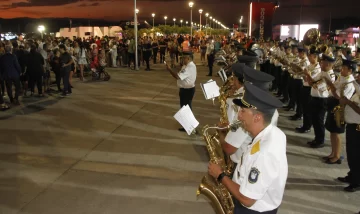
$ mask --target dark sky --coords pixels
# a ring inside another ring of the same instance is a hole
[[[134,1],[130,0],[0,0],[1,18],[28,17],[38,18],[43,17],[97,18],[111,20],[118,20],[131,19],[133,9]],[[300,17],[301,5],[303,5],[302,10],[302,23],[317,23],[317,20],[329,19],[331,13],[333,18],[340,18],[348,16],[360,18],[360,0],[280,0],[280,8],[275,12],[274,19],[275,24],[299,23]],[[207,12],[218,20],[230,27],[239,21],[240,15],[244,16],[244,22],[247,22],[249,0],[194,0],[195,4],[193,10],[193,21],[199,24],[199,8],[204,9],[204,14]],[[188,6],[189,1],[179,0],[138,0],[137,7],[140,11],[139,18],[152,23],[151,13],[156,13],[156,22],[163,23],[163,18],[165,14],[169,17],[167,23],[172,23],[173,18],[186,20],[190,20],[190,10]],[[203,24],[205,19],[203,15]]]

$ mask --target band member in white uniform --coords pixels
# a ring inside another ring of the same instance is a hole
[[[356,75],[356,83],[354,83],[357,89],[355,93],[350,100],[345,97],[340,99],[340,104],[346,105],[345,108],[346,135],[346,150],[349,169],[347,176],[338,178],[339,181],[350,184],[343,189],[348,192],[354,192],[360,190],[360,163],[359,159],[360,149],[359,138],[360,140],[360,85],[359,87],[360,81],[360,69]]]
[[[339,104],[339,99],[343,97],[350,99],[355,91],[355,88],[353,84],[355,80],[352,74],[356,69],[356,63],[348,60],[343,60],[342,67],[340,70],[340,76],[334,84],[330,80],[326,79],[327,84],[331,91],[330,90],[327,106],[327,115],[325,125],[326,130],[330,131],[330,137],[331,141],[332,151],[330,155],[324,158],[325,162],[329,164],[341,164],[341,158],[340,160],[341,150],[341,140],[339,135],[345,132],[345,124],[340,124],[340,127],[337,126],[334,115],[335,109]]]
[[[312,118],[313,126],[315,134],[315,139],[307,143],[313,148],[320,148],[324,147],[325,134],[324,119],[326,111],[327,100],[329,93],[325,79],[331,80],[333,83],[335,80],[335,75],[332,69],[335,59],[324,54],[322,54],[321,58],[320,65],[322,72],[313,78],[308,76],[310,82],[312,86],[311,93]]]
[[[244,152],[240,161],[236,168],[232,179],[226,176],[219,165],[210,163],[208,167],[209,174],[223,184],[234,197],[234,214],[253,214],[258,213],[275,214],[282,201],[288,173],[288,167],[286,153],[286,136],[280,129],[275,126],[271,125],[271,120],[276,108],[282,107],[282,103],[271,94],[255,86],[250,83],[246,82],[244,95],[242,99],[234,99],[234,103],[242,108],[238,114],[238,119],[243,122],[244,128],[253,139]]]
[[[302,90],[302,94],[303,116],[303,125],[299,127],[296,128],[296,132],[301,133],[309,133],[312,126],[311,104],[311,92],[310,79],[314,78],[321,73],[321,68],[319,63],[318,62],[318,54],[321,53],[317,51],[315,46],[314,48],[309,49],[309,54],[308,58],[310,62],[310,65],[305,68],[304,71],[304,81]],[[309,76],[310,78],[307,77]]]
[[[234,132],[226,130],[219,130],[219,139],[221,143],[223,149],[226,154],[230,156],[231,160],[235,163],[238,163],[242,155],[243,149],[241,149],[242,145],[246,145],[245,146],[251,142],[251,138],[241,127]],[[233,66],[232,68],[235,75],[243,77],[242,81],[249,82],[261,89],[268,91],[270,84],[274,77],[270,75],[265,73],[251,68],[245,65],[240,65],[238,66]],[[232,112],[228,114],[229,122],[231,123],[237,120],[238,109],[237,106],[231,103],[232,108],[229,108]],[[277,123],[279,115],[277,109],[272,117],[271,122],[272,125],[277,126]],[[228,124],[221,124],[220,127],[224,127]],[[243,93],[243,88],[241,88]],[[242,96],[238,98],[242,98]],[[232,120],[229,118],[233,118]],[[230,116],[236,116],[234,117]]]

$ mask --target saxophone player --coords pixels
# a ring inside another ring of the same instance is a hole
[[[237,164],[240,160],[242,153],[242,145],[246,145],[251,142],[251,138],[241,127],[234,132],[230,132],[226,130],[219,131],[219,140],[225,153],[230,156],[232,161]],[[233,66],[233,70],[236,76],[238,77],[239,85],[241,91],[244,92],[242,85],[245,84],[242,82],[249,82],[267,92],[270,84],[273,79],[271,75],[258,71],[247,66],[239,63],[235,66]],[[238,108],[229,108],[228,114],[229,122],[235,121],[238,113]],[[277,127],[277,122],[279,115],[276,109],[271,119],[271,124]],[[224,127],[228,124],[220,124],[220,127]],[[231,101],[233,107],[233,98],[227,100]],[[242,98],[242,95],[237,98]]]
[[[326,80],[327,84],[330,88],[330,91],[327,106],[327,115],[325,125],[326,130],[330,131],[330,137],[331,141],[332,151],[330,155],[324,158],[327,164],[341,164],[340,153],[341,155],[341,140],[339,135],[345,132],[345,125],[341,125],[341,127],[337,126],[334,115],[334,108],[339,105],[339,99],[343,97],[350,99],[353,94],[355,90],[353,83],[355,80],[352,74],[356,69],[356,62],[351,61],[347,60],[343,60],[342,65],[340,72],[340,76],[335,83],[330,82],[332,81]]]
[[[344,191],[351,192],[360,191],[360,168],[359,159],[360,147],[359,143],[360,133],[360,86],[359,88],[360,80],[360,70],[357,71],[356,81],[357,82],[353,84],[357,86],[356,92],[351,98],[350,100],[345,97],[341,98],[340,101],[341,104],[345,105],[344,115],[346,124],[346,150],[349,169],[347,176],[343,177],[338,177],[337,179],[342,182],[350,184],[346,188],[345,186]],[[360,67],[360,64],[357,66]]]
[[[242,99],[234,99],[233,103],[242,108],[238,113],[238,118],[243,124],[244,130],[246,130],[253,139],[246,147],[239,163],[236,168],[232,179],[226,176],[219,165],[210,163],[208,167],[209,174],[223,184],[226,188],[234,197],[234,214],[254,214],[259,213],[276,214],[282,200],[288,173],[288,167],[286,153],[286,136],[280,129],[275,126],[271,125],[271,119],[276,109],[282,106],[282,103],[271,94],[257,87],[250,83],[245,82],[245,93]]]
[[[321,69],[320,65],[318,61],[318,54],[321,53],[317,51],[315,46],[312,48],[310,48],[308,57],[310,64],[307,68],[304,69],[304,81],[301,95],[302,99],[303,111],[303,125],[294,129],[299,133],[309,133],[312,126],[311,104],[310,102],[311,100],[311,88],[310,84],[311,84],[310,80],[315,78],[315,77],[321,73]]]

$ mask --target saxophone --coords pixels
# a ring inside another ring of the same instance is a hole
[[[197,196],[202,194],[209,198],[213,205],[217,214],[233,214],[234,204],[230,193],[223,184],[219,182],[211,176],[205,175],[202,179],[197,191]],[[208,133],[208,130],[213,129],[230,129],[231,131],[235,131],[243,125],[240,121],[237,121],[224,128],[204,126],[203,131],[203,136],[205,140],[207,149],[210,157],[210,162],[214,163],[219,164],[221,168],[225,171],[225,173],[229,174],[229,165],[226,161],[226,158],[220,143],[215,136]]]
[[[336,106],[335,106],[333,110],[332,109],[332,113],[334,113],[334,117],[337,127],[341,128],[345,123],[345,105],[340,104]],[[340,98],[343,98],[344,96],[345,89],[347,85],[348,84],[352,83],[355,81],[351,81],[347,83],[345,83],[343,84],[340,89]]]

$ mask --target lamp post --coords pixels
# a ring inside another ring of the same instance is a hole
[[[173,18],[174,26],[175,28],[175,24],[176,18]]]
[[[41,26],[38,26],[38,30],[41,34],[41,38],[43,39],[43,32],[45,31],[45,27],[43,25],[39,25]]]
[[[239,31],[241,31],[241,26],[243,18],[243,17],[242,15],[239,21],[240,23],[239,27]]]
[[[200,16],[200,25],[199,23],[200,27],[200,32],[201,30],[201,19],[203,10],[201,9],[199,10]]]
[[[182,19],[180,20],[181,26],[182,27],[183,20]]]
[[[190,17],[190,23],[192,23],[192,8],[194,4],[193,2],[189,2],[189,6],[191,10]],[[191,27],[191,38],[192,36],[192,25]]]
[[[153,23],[153,30],[154,28],[154,21],[155,13],[152,13]]]
[[[188,21],[186,21],[186,27],[188,25]]]
[[[208,23],[208,21],[209,13],[207,13],[205,14],[206,18],[206,34],[207,36]]]
[[[165,27],[166,25],[167,16],[164,16],[165,23]]]
[[[138,67],[138,40],[137,36],[138,32],[137,21],[137,15],[139,12],[139,10],[138,9],[135,9],[134,18],[134,29],[135,45],[135,70],[136,70],[140,69]],[[134,7],[136,8],[136,0],[134,0]]]

